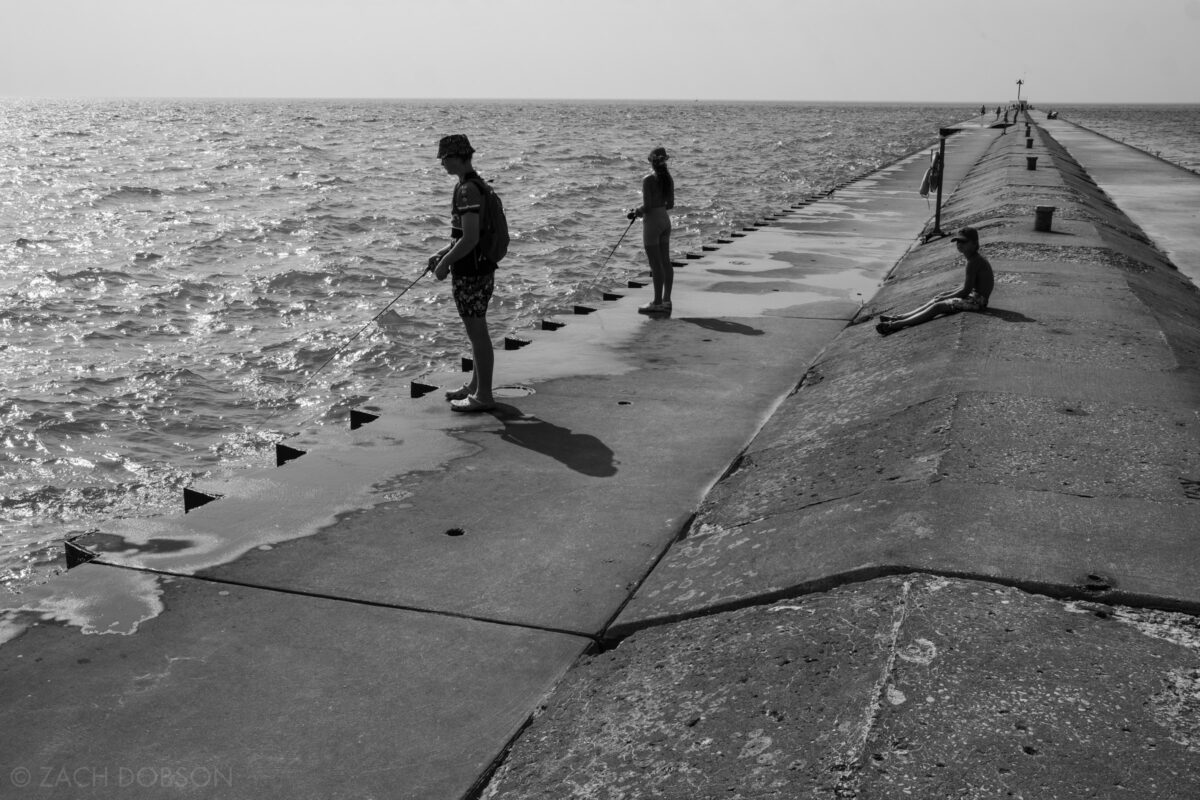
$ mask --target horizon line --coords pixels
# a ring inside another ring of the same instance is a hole
[[[951,100],[861,100],[752,98],[748,99],[718,98],[526,97],[443,97],[421,96],[406,97],[375,95],[191,95],[84,95],[0,95],[0,100],[89,100],[104,101],[127,100],[260,101],[340,101],[506,103],[527,102],[588,103],[634,103],[638,104],[659,103],[721,103],[726,104],[747,103],[866,105],[897,105],[974,106],[982,101]],[[1033,107],[1040,105],[1121,105],[1130,106],[1181,105],[1200,105],[1200,100],[1188,101],[1066,100],[1032,102],[1025,98],[1025,103]],[[996,104],[1011,105],[1017,102],[1015,98],[1003,101],[981,102],[991,110]]]

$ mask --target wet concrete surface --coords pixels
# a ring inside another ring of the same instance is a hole
[[[565,379],[538,384],[535,395],[512,400],[455,433],[473,452],[442,470],[398,478],[389,489],[405,498],[346,515],[320,533],[204,571],[209,576],[578,632],[596,635],[692,514],[703,493],[754,432],[760,421],[748,409],[767,409],[792,383],[792,359],[816,356],[817,348],[789,348],[783,343],[831,337],[845,323],[777,318],[726,320],[759,333],[760,357],[738,359],[746,334],[714,331],[696,324],[676,324],[660,338],[631,344],[631,357],[656,362],[654,368],[613,376]],[[445,414],[440,398],[431,398],[429,413]],[[686,405],[689,425],[671,424]]]
[[[497,741],[506,741],[524,725],[530,705],[544,695],[589,643],[585,638],[187,578],[162,578],[163,613],[142,623],[136,635],[69,635],[58,625],[39,623],[0,649],[0,718],[4,727],[0,797],[166,797],[319,799],[463,796],[493,761]],[[67,574],[73,582],[124,571],[86,563]]]

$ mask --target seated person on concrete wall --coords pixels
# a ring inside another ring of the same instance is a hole
[[[964,227],[952,239],[959,251],[966,259],[964,283],[958,290],[939,294],[920,307],[902,315],[894,316],[880,315],[881,322],[875,328],[882,335],[887,335],[906,327],[923,323],[942,315],[957,313],[963,311],[982,311],[986,309],[990,295],[994,287],[994,274],[989,262],[979,251],[978,231],[972,227]]]

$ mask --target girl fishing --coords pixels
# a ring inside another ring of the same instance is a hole
[[[643,204],[629,213],[628,218],[633,219],[639,217],[643,218],[643,239],[652,277],[654,297],[652,302],[638,309],[641,314],[670,313],[673,278],[673,269],[670,258],[670,239],[671,223],[668,211],[674,207],[674,182],[665,162],[670,158],[663,147],[656,147],[650,153],[648,159],[653,171],[643,179],[642,186]]]

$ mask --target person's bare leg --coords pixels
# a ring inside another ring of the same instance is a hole
[[[483,403],[490,404],[494,402],[493,391],[494,352],[487,326],[486,317],[461,317],[463,322],[471,348],[473,361],[473,374],[470,384],[472,388],[471,395]]]
[[[875,327],[878,332],[885,335],[899,330],[905,327],[921,324],[944,314],[954,313],[956,309],[946,300],[932,302],[912,313],[893,320],[881,322]]]
[[[659,305],[663,300],[666,275],[660,261],[660,247],[656,244],[645,244],[645,250],[651,273],[653,289],[653,305]]]
[[[670,258],[670,232],[669,230],[660,238],[659,247],[659,258],[660,268],[663,274],[661,299],[662,303],[670,303],[673,285],[674,270]]]
[[[907,312],[895,315],[880,315],[879,319],[884,322],[892,322],[922,313],[934,305],[943,301],[936,299],[931,299],[922,305]]]

